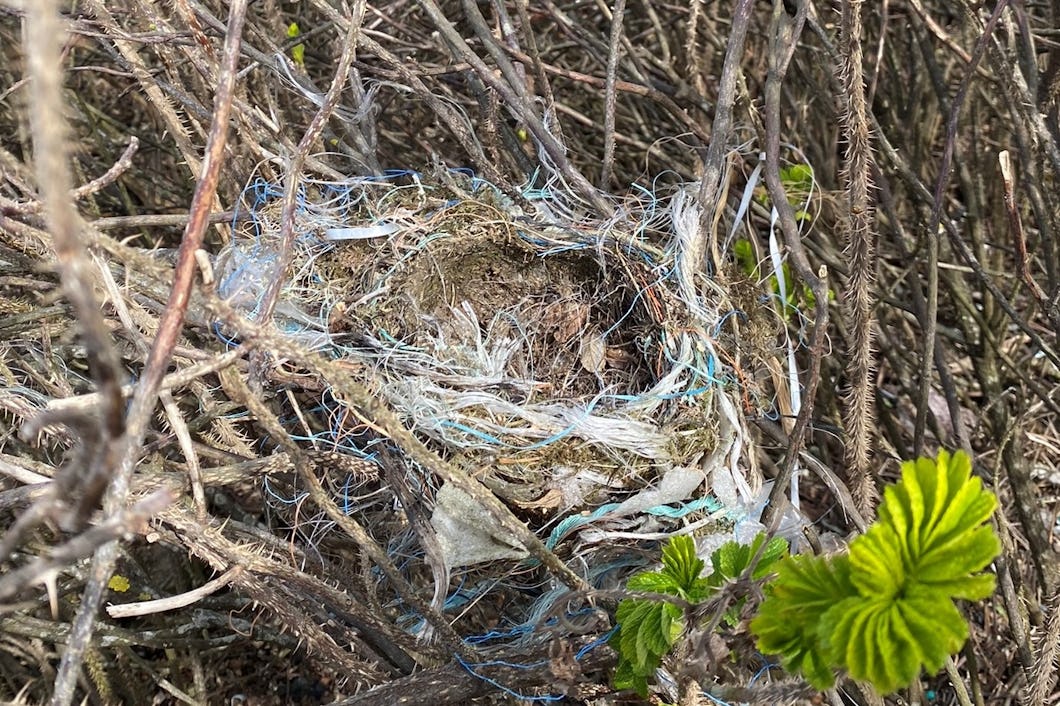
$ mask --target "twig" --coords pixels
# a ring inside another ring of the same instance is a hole
[[[1030,273],[1026,239],[1020,215],[1015,199],[1015,176],[1012,169],[1010,153],[1006,150],[1002,150],[998,155],[998,159],[1001,172],[1005,206],[1008,217],[1010,234],[1013,242],[1016,255],[1017,267],[1020,277],[1040,306],[1048,313],[1048,307],[1044,292]]]
[[[973,706],[968,691],[952,657],[947,656],[945,664],[945,669],[952,685],[960,706]]]
[[[0,580],[0,601],[7,600],[27,586],[40,581],[46,576],[91,554],[100,547],[112,544],[114,540],[142,532],[148,520],[171,504],[175,497],[168,488],[157,491],[130,507],[110,517],[100,525],[89,529],[63,544],[52,549],[47,557],[39,557],[26,565],[16,570],[7,572]]]
[[[245,348],[238,347],[202,362],[165,376],[159,386],[159,391],[165,391],[179,388],[198,378],[214,373],[231,365],[246,354]],[[48,411],[60,411],[69,409],[92,410],[99,406],[101,399],[99,393],[88,393],[83,395],[49,400],[47,407]],[[137,386],[133,384],[122,386],[121,391],[124,398],[130,396],[137,390]]]
[[[93,195],[114,182],[132,166],[132,159],[139,147],[139,139],[133,136],[125,150],[116,162],[101,176],[74,189],[71,193],[73,200],[78,201]],[[32,200],[22,202],[16,207],[8,209],[11,214],[22,213],[34,213],[43,208],[42,202]]]
[[[698,273],[705,267],[708,250],[710,234],[714,232],[713,223],[719,200],[723,169],[726,163],[733,120],[733,108],[738,77],[751,13],[755,4],[754,0],[738,0],[733,15],[720,81],[710,142],[700,178],[698,201],[700,209],[700,225],[697,235],[689,240],[682,255],[682,259],[693,272]],[[695,292],[685,292],[689,300],[694,300]],[[684,278],[691,283],[691,277]]]
[[[1008,6],[1008,0],[998,0],[973,50],[972,59],[951,103],[947,124],[945,146],[933,197],[932,211],[924,232],[928,253],[926,307],[921,324],[924,338],[921,353],[919,398],[916,405],[917,411],[914,427],[913,454],[918,457],[923,452],[924,438],[931,388],[931,370],[934,363],[938,306],[938,238],[946,189],[949,183],[954,152],[956,147],[957,129],[961,111],[977,67],[985,54],[991,38],[1003,11]],[[955,235],[951,232],[951,241],[960,239],[959,234]]]
[[[873,284],[875,280],[875,234],[873,226],[873,209],[870,200],[872,158],[861,38],[862,30],[862,0],[844,0],[842,4],[840,73],[845,83],[841,104],[841,119],[846,147],[841,176],[845,192],[845,210],[840,220],[844,233],[844,246],[850,260],[845,306],[853,341],[847,366],[849,386],[845,399],[847,409],[843,419],[846,434],[845,455],[853,494],[862,515],[871,517],[879,496],[871,463],[875,398],[873,340]]]
[[[137,228],[186,226],[189,220],[189,214],[147,214],[132,216],[117,216],[100,218],[90,222],[94,228],[101,231],[122,228]],[[211,224],[250,220],[253,215],[246,212],[227,211],[210,214],[208,218]]]
[[[59,41],[66,35],[60,23],[56,0],[31,4],[27,11],[28,44],[35,49],[27,54],[32,80],[34,110],[30,114],[33,137],[37,179],[54,245],[64,290],[81,325],[91,372],[99,388],[103,404],[100,420],[101,434],[104,441],[119,437],[125,428],[120,390],[121,366],[99,307],[89,275],[91,265],[80,237],[81,222],[71,198],[72,187],[66,126],[62,117],[65,104],[62,95]]]
[[[207,512],[205,494],[201,478],[201,472],[199,460],[194,448],[191,435],[181,413],[179,406],[174,399],[171,392],[167,390],[160,390],[159,395],[169,425],[177,439],[186,462],[189,482],[197,515],[201,519],[205,519]]]
[[[202,172],[190,209],[192,215],[180,246],[170,299],[160,321],[156,339],[144,368],[143,374],[130,408],[125,434],[113,450],[119,466],[106,498],[105,510],[110,513],[118,513],[126,501],[130,479],[136,464],[137,455],[157,400],[158,391],[187,309],[196,266],[195,252],[201,247],[222,164],[247,0],[232,0],[221,74],[215,101],[214,121],[211,126]],[[96,550],[89,580],[82,595],[82,600],[72,627],[71,639],[61,661],[51,701],[52,706],[68,706],[72,700],[84,652],[88,644],[104,589],[113,571],[118,552],[116,542],[108,542]],[[34,44],[54,42],[54,36],[50,35]],[[47,9],[54,9],[54,0],[46,0]]]
[[[408,582],[383,550],[363,527],[351,516],[339,509],[317,478],[315,467],[305,462],[300,449],[293,442],[276,417],[238,376],[228,376],[228,382],[257,420],[283,447],[291,457],[309,489],[311,499],[345,532],[346,532],[385,574],[403,600],[419,612],[437,632],[451,653],[470,657],[470,652],[441,613],[433,608],[417,594],[415,588]]]
[[[653,100],[672,113],[674,117],[681,121],[684,127],[705,144],[711,143],[711,135],[669,96],[655,88],[616,78],[614,85],[617,91],[634,95]],[[541,63],[542,72],[569,79],[569,80],[599,88],[606,87],[607,79],[547,63]],[[533,57],[508,47],[508,52],[515,58],[524,62],[534,62]],[[550,101],[549,105],[554,105],[554,101]]]
[[[176,595],[154,600],[107,606],[107,613],[113,618],[123,618],[141,616],[159,613],[184,607],[194,604],[209,595],[226,586],[240,575],[243,570],[241,566],[235,566],[220,576],[195,589]]]
[[[616,0],[612,12],[609,48],[605,89],[604,110],[604,149],[600,175],[598,185],[600,189],[606,189],[609,185],[613,175],[613,169],[615,142],[615,114],[617,67],[620,56],[620,45],[622,37],[625,8],[625,0]]]
[[[92,14],[102,25],[123,58],[127,62],[146,95],[166,123],[168,133],[173,139],[192,174],[199,174],[201,167],[199,159],[192,145],[185,125],[138,53],[138,48],[134,42],[127,39],[114,17],[102,0],[88,0],[87,6]]]
[[[1030,706],[1042,706],[1052,691],[1057,681],[1057,666],[1060,653],[1060,593],[1054,592],[1046,598],[1044,608],[1046,622],[1036,641],[1034,658],[1027,689],[1027,694]]]
[[[815,274],[803,248],[793,208],[789,202],[780,177],[779,160],[780,136],[780,107],[782,83],[802,29],[807,11],[806,3],[800,3],[794,19],[786,14],[781,1],[774,2],[771,38],[770,64],[765,87],[765,149],[766,159],[765,176],[771,201],[778,214],[779,223],[796,273],[809,286],[815,297],[815,318],[809,342],[809,361],[803,395],[803,402],[790,435],[784,463],[771,491],[763,521],[774,534],[782,518],[781,503],[795,469],[813,410],[817,387],[820,380],[820,367],[829,315],[826,270],[823,266]]]
[[[298,203],[298,192],[302,176],[302,170],[309,153],[335,109],[356,55],[357,42],[367,0],[361,0],[356,3],[348,22],[341,55],[331,83],[322,103],[309,124],[287,166],[280,222],[280,243],[275,272],[263,297],[257,315],[257,322],[267,321],[271,318],[281,290],[286,279],[285,273],[293,258],[296,233],[295,217]]]
[[[599,215],[607,217],[613,214],[614,209],[593,187],[583,174],[572,165],[566,155],[566,151],[536,113],[532,104],[525,98],[517,93],[515,87],[501,80],[471,49],[442,11],[433,0],[417,0],[418,4],[426,11],[438,30],[460,59],[469,63],[482,81],[496,90],[503,100],[525,123],[557,170],[584,199],[595,208]],[[480,31],[481,15],[473,3],[464,3],[476,31]],[[515,72],[501,50],[491,53],[495,61],[508,73]],[[487,48],[494,48],[495,43],[486,27],[485,37],[480,36]]]

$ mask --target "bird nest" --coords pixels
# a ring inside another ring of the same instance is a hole
[[[480,179],[447,172],[432,182],[412,173],[381,178],[307,184],[298,197],[294,254],[272,319],[285,336],[326,354],[390,409],[431,451],[484,485],[561,558],[577,557],[594,579],[643,560],[629,547],[679,531],[694,531],[715,541],[753,532],[762,498],[759,476],[737,465],[745,438],[735,387],[718,378],[718,355],[771,354],[776,329],[739,311],[744,353],[722,351],[736,340],[724,325],[738,311],[728,295],[719,294],[709,309],[686,298],[700,284],[681,281],[679,228],[689,204],[678,189],[672,198],[629,204],[611,222],[558,225],[559,199],[511,200]],[[403,450],[335,389],[316,389],[311,421],[303,410],[289,418],[318,450],[337,451],[380,466],[381,484],[345,477],[331,479],[341,504],[379,515],[365,526],[390,527],[389,546],[418,560],[412,539],[397,539],[402,530],[416,535],[416,524],[384,519],[393,506],[415,501],[436,537],[446,572],[469,572],[456,604],[524,569],[529,550],[491,521],[487,509],[410,458],[401,463],[399,476],[383,471]],[[253,183],[243,201],[252,218],[218,259],[218,293],[247,312],[257,312],[280,263],[280,193],[265,183]],[[296,506],[300,490],[293,484],[268,490],[276,508]],[[504,619],[520,624],[548,606],[524,604]],[[319,541],[318,523],[308,532]]]

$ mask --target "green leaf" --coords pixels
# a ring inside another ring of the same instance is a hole
[[[812,167],[807,164],[800,163],[785,167],[780,170],[780,175],[781,181],[787,191],[800,191],[804,193],[808,193],[812,190],[814,180]]]
[[[925,458],[902,464],[902,481],[886,490],[880,509],[878,526],[888,528],[869,541],[877,552],[884,543],[889,543],[901,552],[906,569],[914,581],[932,586],[935,590],[949,598],[981,599],[993,592],[993,579],[975,574],[991,563],[1000,551],[1000,544],[991,527],[984,524],[996,508],[996,497],[982,487],[980,479],[971,476],[971,461],[962,451],[951,455],[942,449],[934,462]],[[851,545],[852,558],[857,544],[872,535],[872,530]],[[887,559],[892,560],[893,551],[889,551]]]
[[[744,239],[737,239],[733,245],[733,253],[744,274],[750,278],[757,279],[758,266],[751,241]]]
[[[653,572],[644,572],[635,575],[629,579],[626,586],[627,590],[674,595],[679,595],[683,587],[669,573]]]
[[[809,683],[820,689],[828,688],[834,684],[834,664],[826,634],[820,630],[824,614],[846,599],[857,596],[857,592],[850,580],[850,565],[846,557],[838,556],[830,559],[805,555],[786,558],[777,563],[777,578],[768,585],[767,596],[750,626],[757,639],[758,648],[764,653],[779,655],[783,665],[789,672],[802,673]]]
[[[643,698],[647,696],[648,684],[662,660],[685,629],[683,611],[672,603],[647,599],[626,599],[621,601],[616,611],[618,629],[609,642],[618,653],[619,658],[613,682],[617,689],[635,689]],[[697,602],[707,595],[709,588],[705,579],[699,577],[705,564],[696,554],[695,543],[691,537],[679,536],[671,538],[662,551],[663,570],[638,573],[627,581],[627,590],[674,595],[690,602]]]
[[[967,636],[967,626],[951,600],[935,595],[923,595],[918,597],[891,599],[883,596],[867,600],[860,597],[850,598],[835,606],[823,619],[824,628],[829,631],[832,653],[854,678],[869,682],[881,693],[890,693],[911,683],[918,675],[922,666],[934,673],[941,667],[947,656],[959,650]]]
[[[857,538],[851,543],[849,556],[852,567],[851,579],[863,596],[881,595],[892,596],[901,590],[908,578],[907,564],[903,557],[902,546],[902,539],[892,526],[884,524],[873,524],[865,534]]]
[[[711,556],[713,571],[709,578],[710,586],[718,587],[727,581],[736,579],[743,575],[753,558],[766,541],[767,534],[759,533],[752,541],[751,545],[744,545],[734,541],[727,542],[714,551]],[[768,542],[751,577],[757,579],[766,576],[775,570],[774,564],[787,553],[788,544],[783,538],[775,537]]]
[[[684,624],[681,610],[672,604],[638,599],[628,599],[621,601],[615,614],[619,626],[618,630],[609,641],[619,654],[619,662],[613,681],[617,688],[634,688],[643,696],[647,696],[647,683],[661,662],[662,656],[667,653],[684,629]]]
[[[730,581],[736,580],[746,572],[752,560],[766,542],[767,534],[759,533],[748,546],[734,541],[727,542],[714,551],[711,556],[713,571],[706,581],[706,590],[700,600]],[[781,538],[774,538],[767,543],[751,576],[754,580],[764,578],[775,571],[775,563],[786,554],[788,547],[787,542]],[[728,625],[735,626],[739,624],[747,598],[739,598],[730,605],[723,618]]]
[[[697,587],[697,581],[706,563],[697,557],[694,539],[688,536],[682,535],[672,537],[662,551],[663,573],[673,578],[682,595],[686,595]]]
[[[298,43],[291,48],[292,61],[300,67],[304,68],[304,61],[305,45],[302,43]],[[292,39],[301,36],[301,31],[297,22],[291,22],[287,29],[287,38]]]
[[[996,506],[996,500],[971,473],[971,462],[965,454],[941,452],[935,460],[923,459],[902,464],[902,480],[885,491],[877,522],[850,544],[849,556],[829,559],[796,557],[781,561],[777,579],[767,586],[768,596],[752,625],[763,651],[778,653],[787,669],[800,670],[815,687],[829,685],[833,668],[845,668],[854,678],[869,682],[883,694],[910,684],[923,668],[933,673],[941,668],[947,656],[961,649],[969,628],[952,600],[985,598],[994,590],[994,576],[980,573],[1001,550],[992,528],[986,523]]]
[[[622,690],[631,689],[635,691],[643,698],[647,698],[648,694],[648,688],[647,679],[644,675],[638,674],[634,671],[631,664],[627,661],[620,659],[616,667],[615,674],[613,678],[613,684],[616,689]]]
[[[761,579],[776,571],[776,563],[781,559],[787,555],[788,548],[788,544],[786,540],[780,537],[773,537],[766,545],[765,549],[759,562],[752,573],[753,579]],[[754,552],[757,552],[757,548],[760,544],[759,537],[764,542],[765,534],[759,534],[754,541]]]
[[[747,567],[750,558],[749,547],[734,541],[729,541],[722,545],[711,554],[711,560],[713,571],[709,578],[712,586],[719,586],[724,582],[740,576]]]

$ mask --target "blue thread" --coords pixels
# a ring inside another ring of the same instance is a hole
[[[457,654],[456,660],[470,675],[517,699],[535,702],[556,702],[566,697],[562,695],[551,695],[535,696],[522,694],[510,689],[491,678],[478,673],[474,669],[492,666],[505,666],[517,669],[531,669],[548,663],[544,661],[528,665],[521,665],[498,661],[487,662],[470,665]]]
[[[607,643],[610,639],[618,630],[618,626],[617,625],[613,627],[606,633],[584,646],[576,653],[575,658],[576,661],[581,660],[584,656],[597,647]]]

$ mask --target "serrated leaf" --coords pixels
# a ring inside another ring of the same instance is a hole
[[[746,567],[749,560],[749,548],[735,541],[729,541],[722,545],[712,553],[711,560],[714,570],[711,576],[713,584],[715,577],[720,582],[739,576]]]
[[[875,524],[865,534],[857,538],[851,543],[849,555],[852,568],[851,580],[863,596],[883,595],[892,596],[900,590],[907,578],[906,563],[901,550],[902,540],[893,528],[884,524]]]
[[[878,523],[865,535],[851,543],[851,555],[855,565],[867,569],[876,569],[867,581],[873,582],[883,578],[882,571],[895,568],[895,550],[901,554],[902,563],[913,580],[930,584],[950,598],[959,597],[982,598],[993,584],[973,575],[991,562],[1000,551],[1000,545],[992,529],[984,525],[996,507],[996,496],[983,488],[980,480],[971,476],[971,461],[962,451],[951,455],[942,450],[935,461],[923,458],[903,464],[901,482],[886,490]],[[873,545],[856,550],[859,543]]]
[[[682,588],[671,574],[659,572],[645,572],[632,576],[627,583],[627,590],[636,591],[667,594],[672,595],[679,595]]]
[[[800,673],[815,687],[823,689],[832,686],[835,680],[827,637],[820,629],[824,615],[845,599],[856,594],[856,590],[849,580],[849,563],[845,557],[835,557],[830,561],[821,557],[801,555],[786,558],[777,563],[777,577],[769,586],[769,591],[750,627],[757,638],[757,646],[763,653],[779,655],[784,666],[789,672]]]
[[[712,553],[711,560],[713,571],[709,578],[710,585],[717,587],[728,581],[740,577],[747,569],[752,559],[766,540],[766,534],[760,532],[752,541],[750,545],[742,545],[735,541],[726,542]],[[761,578],[773,572],[775,562],[786,554],[788,544],[783,538],[775,537],[768,542],[752,575],[756,579]]]
[[[612,681],[615,688],[620,690],[631,689],[635,691],[643,698],[647,698],[648,694],[648,690],[647,679],[644,675],[638,674],[634,671],[631,664],[627,661],[620,659],[616,667],[615,674]]]
[[[772,573],[776,570],[775,564],[787,554],[788,548],[788,544],[786,540],[780,537],[773,537],[766,545],[765,549],[759,562],[752,574],[752,578],[760,579]],[[755,541],[757,545],[759,541],[759,537],[764,540],[765,534],[759,534]],[[756,545],[754,551],[757,552],[757,547]]]
[[[698,603],[703,601],[709,597],[716,589],[712,587],[707,578],[698,578],[690,589],[684,593],[684,599],[691,603]]]
[[[935,673],[944,662],[946,657],[959,649],[967,636],[967,625],[949,599],[890,599],[881,597],[874,600],[849,599],[837,608],[838,620],[829,616],[824,620],[830,628],[833,652],[854,678],[869,682],[882,693],[889,693],[912,682],[923,665]]]
[[[618,633],[610,640],[618,652],[621,660],[628,663],[628,667],[634,674],[651,676],[660,664],[662,656],[668,652],[685,627],[680,608],[668,603],[636,599],[628,599],[621,602],[616,612],[616,619],[619,625]]]
[[[683,593],[687,593],[695,588],[696,582],[703,570],[705,562],[697,557],[694,540],[688,536],[683,535],[671,537],[662,552],[663,573],[672,577]]]
[[[879,692],[888,693],[913,681],[922,668],[934,673],[967,639],[968,627],[952,599],[981,599],[993,592],[995,577],[980,573],[1001,551],[992,528],[986,523],[996,506],[996,499],[971,472],[971,462],[965,454],[942,452],[935,458],[903,463],[901,482],[885,490],[878,521],[850,545],[849,556],[828,559],[796,557],[779,561],[777,578],[767,586],[767,597],[751,625],[762,651],[779,654],[786,669],[801,671],[810,683],[822,688],[834,682],[833,668],[844,667],[854,678],[870,682]]]

